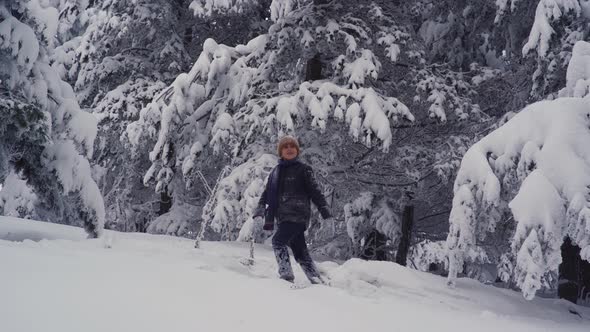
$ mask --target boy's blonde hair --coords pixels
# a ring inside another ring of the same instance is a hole
[[[298,157],[300,153],[300,147],[298,142],[296,138],[292,136],[288,135],[286,135],[281,138],[278,143],[277,150],[278,156],[281,157],[281,152],[283,148],[287,143],[291,143],[295,145],[297,152]]]

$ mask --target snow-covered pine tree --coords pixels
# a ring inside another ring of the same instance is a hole
[[[92,157],[94,140],[97,132],[96,122],[92,116],[80,109],[71,86],[61,80],[58,74],[49,64],[49,55],[54,45],[58,24],[58,13],[56,9],[32,0],[27,1],[0,3],[0,61],[3,65],[0,70],[0,106],[2,110],[0,125],[0,136],[3,144],[0,150],[2,170],[0,174],[6,176],[10,171],[7,167],[19,173],[34,190],[38,197],[37,214],[43,219],[61,223],[76,224],[82,223],[91,238],[101,235],[105,216],[103,200],[99,190],[91,175],[90,165],[87,158]]]
[[[13,171],[4,179],[2,188],[0,188],[0,215],[10,216],[27,219],[38,219],[39,217],[36,212],[37,195],[33,191],[27,184],[25,180],[21,179],[19,175]]]
[[[160,198],[150,189],[143,186],[141,180],[146,169],[148,141],[142,142],[146,147],[142,149],[131,145],[125,134],[127,125],[139,118],[139,112],[191,61],[185,49],[192,41],[192,25],[184,9],[189,5],[186,1],[173,2],[156,0],[130,1],[106,1],[94,1],[89,7],[87,3],[68,3],[62,12],[60,26],[71,26],[70,22],[80,22],[68,30],[72,39],[63,41],[52,56],[52,66],[58,69],[63,78],[70,81],[74,86],[79,99],[85,107],[91,109],[100,122],[96,146],[94,174],[98,180],[105,197],[107,216],[107,227],[131,231],[146,231],[151,221],[156,218],[158,212],[163,213],[170,207],[162,206],[161,200],[169,200],[169,196]]]
[[[506,229],[512,223],[510,235],[502,234],[504,245],[494,261],[500,269],[499,274],[504,281],[511,281],[520,288],[527,299],[532,299],[539,289],[556,289],[558,268],[561,261],[561,246],[566,236],[581,249],[581,258],[590,261],[590,209],[588,191],[590,184],[589,159],[590,151],[586,143],[590,136],[590,111],[588,98],[580,98],[588,93],[589,72],[580,68],[589,68],[589,44],[580,40],[575,47],[571,62],[574,69],[568,71],[567,84],[560,94],[574,96],[532,104],[470,148],[464,157],[454,187],[453,208],[450,219],[451,226],[447,242],[450,253],[449,278],[451,282],[462,272],[464,262],[473,259],[469,253],[498,229]]]
[[[418,243],[411,248],[408,259],[408,266],[421,271],[428,271],[432,272],[437,271],[443,271],[448,270],[448,258],[446,245],[444,241],[435,241],[425,240]]]
[[[399,211],[399,207],[394,208],[395,203],[389,201],[383,197],[379,198],[370,192],[362,192],[359,197],[344,206],[344,212],[348,235],[352,241],[353,247],[353,255],[357,257],[362,257],[367,256],[367,251],[374,255],[382,251],[389,260],[393,260],[393,252],[397,250],[397,246],[401,232],[401,221],[395,210]],[[375,231],[385,236],[386,241],[378,241],[374,239],[373,243],[370,243],[370,237]],[[386,242],[384,243],[377,243],[375,242]]]
[[[471,82],[478,94],[471,97],[480,104],[484,113],[494,116],[487,127],[479,127],[470,138],[474,139],[496,127],[495,118],[500,117],[499,126],[514,114],[509,111],[521,109],[529,102],[547,97],[555,98],[565,81],[565,68],[572,54],[572,47],[576,41],[587,35],[587,1],[527,1],[490,1],[440,1],[435,3],[427,1],[415,1],[411,13],[423,18],[418,31],[427,46],[426,60],[434,59],[442,65],[449,64],[464,71],[472,67],[478,68],[482,73],[474,76]],[[485,248],[485,252],[495,264],[499,264],[501,253],[505,252],[508,245],[506,240],[514,231],[514,223],[500,223],[496,228],[494,236],[489,236],[477,243]],[[470,254],[480,262],[466,264],[466,271],[481,269],[486,260],[477,250]],[[450,149],[458,157],[457,162],[465,152],[465,147],[471,145],[468,138],[460,150]],[[537,52],[542,43],[549,49],[545,58]],[[560,95],[571,95],[572,87],[561,91]],[[551,38],[540,38],[539,31],[552,36]],[[534,47],[523,53],[524,45]],[[585,90],[582,82],[579,86],[580,94]],[[426,239],[437,240],[431,233]]]
[[[276,164],[276,156],[265,154],[256,159],[253,159],[236,167],[218,183],[218,189],[214,194],[213,200],[203,209],[203,219],[208,222],[207,226],[213,231],[221,235],[222,240],[231,240],[248,241],[253,237],[256,242],[261,242],[265,239],[265,235],[262,231],[261,225],[254,225],[252,216],[257,207],[259,199],[265,188],[265,183],[269,173]]]
[[[220,163],[208,163],[212,171],[204,170],[184,178],[178,178],[164,185],[157,185],[155,192],[171,201],[169,208],[174,216],[160,217],[150,223],[149,231],[163,232],[180,235],[193,230],[200,218],[200,210],[205,203],[208,193],[202,186],[197,190],[192,186],[196,182],[206,181],[206,187],[213,184],[217,172],[223,168]],[[193,18],[192,12],[189,18],[196,23],[192,25],[182,21],[186,33],[190,33],[189,39],[185,33],[185,45],[189,48],[201,52],[202,48],[193,46],[191,48],[191,43],[198,43],[202,44],[204,36],[214,37],[233,42],[245,39],[252,33],[257,31],[263,26],[264,14],[257,11],[247,11],[240,13],[231,13],[231,17],[217,16],[212,21],[204,20],[198,15]],[[162,116],[168,116],[163,110],[168,99],[169,89],[160,94],[154,94],[154,101],[144,106],[138,121],[135,121],[128,126],[125,136],[133,153],[145,156],[148,166],[147,156],[157,139]],[[150,183],[149,177],[145,177],[143,181],[146,185]],[[190,206],[190,213],[181,212]],[[167,226],[173,224],[178,225],[177,229]],[[188,4],[183,2],[179,10],[184,6],[188,8]],[[176,219],[174,223],[169,222],[170,217]],[[195,9],[196,4],[190,4],[191,8]],[[140,170],[142,174],[146,172],[145,168]],[[183,16],[183,21],[189,19]],[[195,15],[199,13],[195,11]]]

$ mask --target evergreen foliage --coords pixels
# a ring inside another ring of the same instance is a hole
[[[81,110],[70,85],[60,79],[57,73],[49,64],[49,55],[54,48],[57,25],[57,10],[52,7],[45,8],[35,1],[26,1],[17,3],[0,4],[0,61],[3,65],[0,70],[0,102],[2,122],[0,134],[3,143],[0,153],[3,177],[12,172],[20,173],[39,197],[38,203],[39,215],[55,222],[83,225],[91,238],[99,236],[104,225],[105,215],[102,196],[92,177],[88,160],[93,154],[93,143],[96,136],[96,121],[87,113]],[[29,202],[25,202],[26,210],[30,212]],[[23,191],[14,190],[15,195]],[[4,195],[8,189],[3,189]]]

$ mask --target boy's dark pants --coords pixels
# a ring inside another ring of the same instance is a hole
[[[278,228],[273,237],[272,241],[272,245],[278,265],[280,278],[288,281],[293,282],[294,276],[289,258],[288,247],[292,250],[295,260],[299,263],[307,277],[311,283],[321,283],[321,277],[309,253],[305,239],[304,233],[307,226],[303,223],[283,222],[278,224]]]

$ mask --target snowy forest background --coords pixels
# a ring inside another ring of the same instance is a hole
[[[557,290],[563,240],[577,247],[576,255],[590,262],[590,98],[590,43],[590,0],[441,0],[437,1],[355,0],[2,0],[0,8],[0,214],[85,227],[91,237],[100,236],[102,229],[175,235],[196,238],[202,227],[205,240],[265,241],[268,236],[250,218],[271,168],[276,164],[276,141],[281,135],[292,134],[300,140],[303,161],[312,164],[336,218],[334,224],[324,224],[316,211],[307,235],[314,252],[340,261],[353,257],[394,261],[403,240],[403,215],[414,214],[407,263],[411,268],[448,274],[450,285],[459,274],[520,289],[525,297]],[[579,289],[578,295],[590,303],[590,292]]]

